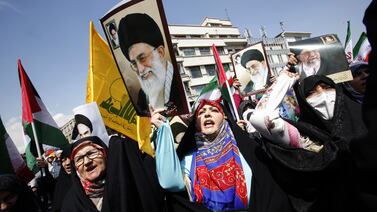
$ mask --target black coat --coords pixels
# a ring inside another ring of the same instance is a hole
[[[357,188],[355,178],[356,171],[355,164],[349,149],[349,143],[355,138],[361,137],[366,134],[366,130],[361,119],[360,105],[356,104],[343,94],[341,88],[328,78],[323,76],[314,75],[304,79],[301,85],[296,88],[296,95],[300,106],[301,114],[298,122],[287,121],[297,128],[301,136],[306,136],[311,140],[319,144],[323,145],[323,149],[317,153],[298,148],[283,147],[265,139],[266,148],[268,153],[275,162],[271,167],[275,176],[279,183],[289,195],[291,201],[296,211],[357,211],[357,203],[359,198],[356,191]],[[334,117],[330,120],[324,120],[317,111],[309,105],[305,98],[306,94],[319,82],[328,84],[336,89],[336,100],[334,110]]]
[[[128,138],[122,138],[118,136],[113,136],[109,141],[108,155],[107,162],[105,187],[101,211],[104,212],[148,211],[163,211],[164,203],[164,198],[163,191],[158,182],[155,170],[155,162],[153,158],[145,154],[141,153],[136,142]],[[87,197],[74,170],[72,176],[73,184],[69,192],[65,197],[62,209],[63,212],[99,212],[91,200]]]
[[[62,204],[66,195],[71,187],[72,183],[71,176],[65,172],[64,168],[62,167],[60,171],[59,175],[57,179],[54,191],[53,201],[52,206],[52,210],[53,212],[57,212],[61,211]]]

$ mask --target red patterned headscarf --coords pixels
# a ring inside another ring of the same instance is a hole
[[[215,107],[219,109],[219,110],[224,116],[224,112],[220,103],[215,101],[204,99],[202,99],[200,103],[195,112],[195,118],[197,118],[199,110],[206,105],[210,105]]]

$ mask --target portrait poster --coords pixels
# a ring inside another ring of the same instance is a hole
[[[72,132],[72,140],[77,140],[83,137],[82,135],[85,134],[84,136],[98,136],[108,147],[109,141],[109,137],[107,132],[102,118],[98,107],[95,101],[87,104],[81,105],[73,109],[73,112],[75,121],[75,125]],[[80,127],[79,124],[83,124]],[[87,134],[86,132],[87,129]]]
[[[241,91],[246,95],[250,95],[259,93],[265,90],[265,89],[269,84],[269,79],[271,74],[266,56],[265,50],[262,41],[249,46],[242,50],[235,53],[231,55],[231,58],[237,78],[238,78],[241,84]]]
[[[296,71],[300,74],[300,80],[312,75],[325,75],[332,79],[334,82],[338,83],[352,80],[353,78],[347,62],[344,49],[341,43],[338,38],[336,34],[329,34],[321,36],[303,40],[288,43],[291,52],[295,54],[297,59],[298,59],[298,63],[295,67]]]
[[[141,116],[150,116],[150,108],[156,109],[161,108],[165,108],[164,115],[171,116],[189,113],[187,100],[173,49],[166,19],[162,4],[162,0],[134,0],[130,1],[122,1],[107,13],[100,21],[119,71],[137,114]],[[111,44],[114,39],[118,39],[119,46]],[[113,28],[117,29],[115,37]]]

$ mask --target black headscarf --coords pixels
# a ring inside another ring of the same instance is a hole
[[[342,87],[336,84],[328,77],[319,75],[312,75],[303,80],[296,90],[297,98],[300,108],[300,115],[299,120],[313,125],[322,130],[323,130],[333,137],[342,138],[348,142],[356,138],[362,137],[367,133],[366,128],[362,119],[361,106],[350,99],[348,96],[344,95]],[[329,120],[326,120],[305,100],[311,90],[320,83],[324,83],[336,89],[336,98],[333,118]]]
[[[31,188],[28,188],[26,184],[22,183],[22,182],[16,175],[12,174],[2,174],[4,175],[0,175],[0,191],[7,191],[13,194],[14,194],[18,195],[18,199],[16,203],[13,207],[11,211],[12,212],[18,212],[25,211],[36,212],[40,210],[40,206],[38,202],[30,189]]]

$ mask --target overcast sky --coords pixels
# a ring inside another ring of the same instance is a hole
[[[99,20],[103,15],[119,1],[111,0],[67,0],[63,1],[49,0],[0,0],[0,24],[1,28],[0,39],[0,116],[9,133],[21,151],[24,151],[21,123],[21,95],[17,71],[17,59],[20,58],[26,71],[51,114],[55,117],[59,124],[63,123],[67,118],[72,116],[72,108],[85,103],[87,73],[89,60],[89,21],[93,20],[98,31],[103,35]],[[351,20],[352,39],[355,44],[361,32],[365,30],[362,20],[364,12],[371,0],[319,0],[315,1],[295,0],[288,1],[274,0],[265,0],[261,1],[249,0],[163,0],[164,6],[169,24],[200,24],[206,16],[224,19],[229,18],[235,27],[239,27],[242,33],[245,28],[250,29],[254,37],[260,37],[260,27],[264,26],[269,37],[273,37],[281,32],[279,23],[283,20],[285,31],[296,31],[311,32],[313,36],[331,33],[337,34],[343,43],[346,35],[347,20]]]

